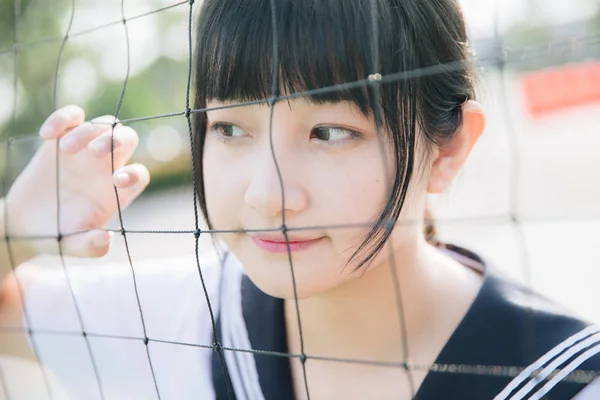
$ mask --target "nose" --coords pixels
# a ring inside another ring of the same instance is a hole
[[[289,213],[299,213],[308,207],[309,199],[307,191],[302,181],[302,175],[297,154],[291,149],[273,148],[279,169],[279,174],[273,155],[270,144],[266,143],[256,155],[253,171],[248,171],[250,178],[245,194],[245,203],[266,219],[273,220],[281,217],[282,212]]]

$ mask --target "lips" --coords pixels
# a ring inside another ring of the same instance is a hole
[[[271,253],[287,253],[289,245],[289,252],[295,252],[305,250],[313,246],[324,238],[310,238],[288,237],[289,241],[287,244],[283,235],[255,235],[251,237],[257,246],[264,251]]]

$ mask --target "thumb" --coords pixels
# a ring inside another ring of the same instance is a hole
[[[101,257],[107,254],[110,248],[111,241],[114,233],[110,231],[100,230],[92,230],[84,233],[65,236],[62,241],[62,247],[64,255],[85,258],[94,258]]]

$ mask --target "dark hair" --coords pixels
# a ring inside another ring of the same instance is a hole
[[[386,75],[445,65],[434,73],[410,76],[397,80],[380,84],[377,91],[370,85],[309,96],[311,100],[319,103],[351,100],[367,115],[381,115],[381,123],[391,134],[386,143],[393,147],[395,168],[389,200],[381,212],[376,224],[349,260],[363,252],[367,254],[356,268],[369,263],[380,251],[389,237],[405,200],[409,183],[415,171],[414,156],[417,127],[423,132],[429,155],[432,145],[445,146],[461,124],[461,106],[466,100],[474,98],[473,74],[470,59],[471,54],[462,13],[457,0],[374,0],[376,9],[371,11],[370,2],[365,0],[276,0],[275,16],[278,45],[278,94],[288,94],[364,79],[375,73]],[[272,96],[273,62],[273,36],[270,0],[205,0],[199,17],[196,52],[195,107],[202,110],[210,99],[241,101],[268,99]],[[210,227],[204,190],[202,159],[206,130],[206,113],[197,113],[194,118],[197,188],[201,209]],[[435,228],[427,217],[426,235],[432,242]],[[377,24],[377,48],[373,49],[373,14]]]

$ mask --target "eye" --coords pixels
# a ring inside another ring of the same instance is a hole
[[[325,142],[341,142],[356,137],[358,134],[351,130],[339,127],[314,127],[311,132],[311,137]]]
[[[228,138],[242,137],[246,134],[244,130],[238,126],[232,124],[226,123],[215,123],[211,125],[211,130],[217,134],[223,137]]]

